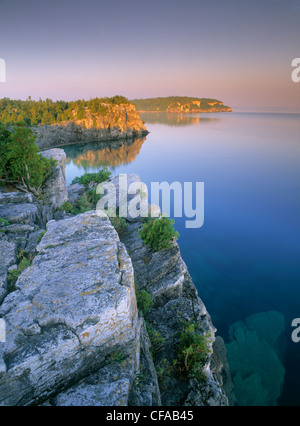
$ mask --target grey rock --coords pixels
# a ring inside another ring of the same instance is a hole
[[[201,384],[194,379],[190,381],[190,391],[183,404],[185,406],[228,406],[228,401],[221,388],[219,383],[212,378],[211,378],[205,382]]]
[[[86,190],[84,185],[77,183],[78,184],[74,184],[67,187],[68,193],[68,199],[70,203],[73,203],[77,201]]]
[[[108,357],[117,352],[121,352],[125,358],[135,357],[137,350],[138,320],[137,309],[134,294],[134,282],[132,264],[123,245],[107,217],[100,217],[93,211],[58,222],[52,221],[48,223],[47,231],[37,249],[38,254],[34,259],[32,265],[23,272],[16,283],[17,290],[7,296],[0,310],[0,315],[5,320],[7,328],[7,344],[0,346],[0,358],[6,370],[0,377],[0,405],[27,405],[45,402],[59,394],[79,381],[106,366]],[[104,401],[109,405],[109,400]]]
[[[18,267],[17,264],[15,264],[7,268],[7,272],[10,272],[14,270],[17,270]]]
[[[230,369],[227,358],[227,350],[224,341],[221,336],[217,336],[213,345],[213,353],[212,357],[211,370],[216,377],[217,377],[217,381],[221,384],[223,390],[228,399],[229,405],[232,406],[234,405],[234,398],[233,389],[234,387],[231,375]]]
[[[39,229],[35,231],[30,233],[28,238],[26,246],[24,250],[25,255],[32,255],[36,254],[36,249],[43,235],[44,232],[45,234],[45,230],[41,229]]]
[[[150,350],[151,344],[144,321],[142,321],[140,332],[140,366],[138,371],[136,372],[128,403],[131,406],[161,406],[161,397],[156,370]]]
[[[213,373],[211,369],[213,346],[216,330],[213,325],[205,306],[199,296],[181,256],[178,244],[174,241],[170,249],[159,252],[154,252],[142,242],[138,235],[138,230],[142,222],[129,223],[128,231],[121,238],[132,260],[135,276],[135,282],[142,289],[146,290],[151,296],[154,305],[150,312],[146,314],[145,319],[164,339],[164,343],[157,350],[155,357],[156,368],[161,368],[167,361],[168,371],[164,378],[160,388],[161,394],[161,402],[163,406],[186,405],[228,405],[228,400],[222,389],[222,383],[218,381],[219,376]],[[207,379],[204,384],[200,381],[183,380],[178,377],[178,372],[172,367],[177,355],[179,341],[177,333],[182,327],[182,320],[197,324],[202,334],[209,333],[209,351],[206,363],[203,370]]]
[[[102,368],[96,373],[84,379],[77,385],[60,394],[51,401],[51,405],[58,406],[124,406],[128,405],[128,397],[132,383],[132,378],[134,374],[134,360],[129,358],[122,362],[111,362],[106,366]]]
[[[34,226],[22,224],[14,224],[6,227],[5,226],[5,231],[6,233],[17,234],[29,234],[27,233],[32,232],[37,228]]]

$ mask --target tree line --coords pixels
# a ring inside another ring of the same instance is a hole
[[[20,123],[24,123],[28,126],[49,125],[71,120],[76,119],[82,119],[86,118],[86,108],[95,114],[102,115],[106,115],[108,110],[108,105],[114,105],[129,104],[128,99],[119,95],[112,97],[94,98],[87,101],[83,100],[71,101],[72,102],[62,101],[54,101],[50,99],[35,101],[29,97],[26,101],[20,100],[12,100],[8,98],[0,99],[0,124],[8,126],[12,126]]]

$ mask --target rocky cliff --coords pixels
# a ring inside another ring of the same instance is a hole
[[[86,108],[85,113],[86,118],[82,119],[78,119],[74,110],[74,119],[69,121],[62,122],[58,124],[48,125],[42,125],[32,128],[37,135],[37,139],[36,143],[41,151],[62,146],[81,142],[102,141],[106,141],[120,139],[128,139],[143,136],[149,134],[133,104],[125,104],[117,105],[105,104],[105,113],[101,114],[95,114]]]
[[[166,251],[154,252],[136,235],[142,219],[128,221],[128,229],[120,238],[108,217],[93,211],[75,216],[66,215],[58,220],[52,220],[30,194],[2,193],[0,199],[0,215],[3,221],[0,234],[1,258],[0,278],[1,284],[0,317],[6,323],[6,342],[0,344],[0,404],[5,406],[26,405],[76,406],[99,405],[109,406],[132,405],[229,405],[224,390],[230,381],[222,341],[215,338],[215,329],[191,279],[176,242]],[[210,335],[209,352],[206,360],[202,379],[180,377],[172,367],[179,341],[177,332],[183,321],[197,326],[201,333]],[[136,293],[137,287],[148,292],[154,304],[144,317],[137,309]],[[30,264],[21,271],[19,258],[30,252]],[[68,191],[73,197],[83,189],[79,186]],[[153,340],[153,331],[160,336],[158,346]],[[15,282],[11,279],[15,270],[20,271]],[[40,231],[47,221],[45,232]],[[131,181],[139,178],[132,175]]]

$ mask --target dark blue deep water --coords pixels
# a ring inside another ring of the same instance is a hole
[[[203,227],[196,229],[185,229],[185,218],[176,218],[175,226],[180,234],[179,243],[182,254],[201,297],[211,315],[214,324],[227,345],[229,362],[235,386],[236,405],[300,405],[300,344],[292,342],[292,320],[300,317],[300,114],[246,113],[195,114],[181,116],[162,114],[142,114],[150,134],[143,140],[138,140],[129,146],[112,149],[108,146],[69,147],[65,149],[68,157],[67,178],[69,184],[74,177],[106,165],[110,167],[114,175],[121,173],[137,173],[148,186],[154,181],[205,182],[205,221]]]

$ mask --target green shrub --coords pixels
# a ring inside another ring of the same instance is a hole
[[[151,343],[150,352],[151,354],[153,359],[155,360],[157,354],[160,349],[164,344],[165,340],[161,333],[155,329],[152,325],[145,321],[145,323],[148,335],[149,338]]]
[[[183,328],[181,332],[179,332],[178,357],[175,361],[175,364],[178,368],[180,373],[184,376],[190,378],[196,378],[199,380],[203,381],[203,368],[208,357],[209,351],[208,340],[210,336],[209,334],[200,334],[200,327],[190,322],[187,322],[183,324]]]
[[[147,220],[139,230],[139,235],[143,242],[151,247],[155,251],[159,251],[170,248],[172,245],[172,240],[175,239],[175,240],[179,237],[179,233],[174,230],[173,226],[174,220],[166,217],[162,217],[158,219],[151,219]]]
[[[7,220],[1,217],[0,218],[0,226],[9,226],[10,224]]]
[[[95,209],[97,201],[99,200],[100,196],[101,195],[96,194],[96,190],[94,189],[84,193],[77,201],[73,204],[67,201],[60,207],[60,211],[64,211],[68,214],[72,214],[75,215],[83,213]]]
[[[20,274],[31,265],[31,260],[24,256],[23,252],[22,250],[18,257],[20,259],[17,268],[12,270],[7,273],[7,278],[9,286],[9,288],[13,290],[14,286],[17,281]]]
[[[96,207],[96,205],[100,198],[101,197],[99,193],[98,195],[95,188],[92,189],[86,192],[86,197],[88,201]]]
[[[36,241],[37,241],[37,243],[38,245],[41,241],[46,232],[47,231],[42,231],[39,235]]]
[[[72,184],[74,184],[78,183],[86,186],[87,187],[91,182],[100,183],[105,181],[111,176],[111,172],[106,168],[104,168],[95,173],[86,173],[83,175],[74,179],[73,178]]]
[[[112,224],[116,230],[119,236],[121,236],[126,232],[128,228],[128,224],[126,220],[123,218],[119,216],[116,216],[114,217],[111,216],[109,217]]]
[[[52,168],[57,163],[52,159],[47,159],[38,153],[39,149],[35,143],[36,137],[31,130],[24,125],[17,125],[12,131],[0,125],[0,180],[5,184],[9,184],[13,185],[17,188],[27,192],[33,192],[36,196],[42,184],[49,174]]]
[[[75,210],[74,206],[69,202],[65,202],[65,203],[61,205],[60,209],[61,211],[65,211],[68,214],[74,214]]]
[[[88,200],[88,197],[86,193],[85,192],[75,204],[75,207],[74,214],[78,214],[85,213],[85,212],[93,210],[94,208],[93,204]]]
[[[113,362],[123,363],[126,359],[126,356],[120,352],[116,352],[114,353],[110,356],[110,360]]]
[[[135,289],[137,303],[138,309],[144,316],[152,307],[153,305],[153,302],[149,293],[144,290],[142,290],[136,285],[135,284]]]

